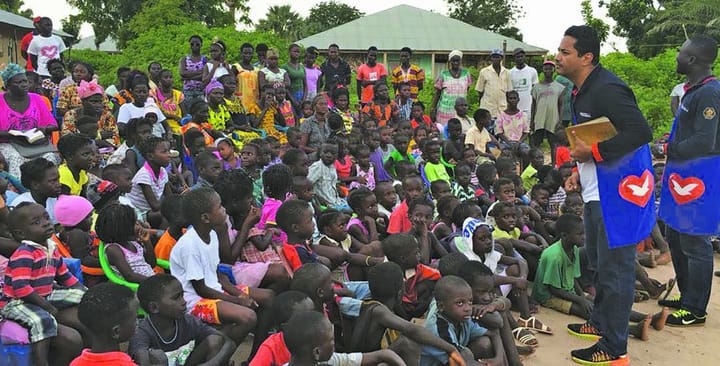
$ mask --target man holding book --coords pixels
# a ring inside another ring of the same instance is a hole
[[[568,332],[586,339],[600,339],[592,347],[571,351],[573,361],[587,365],[629,365],[627,352],[628,322],[633,301],[635,277],[634,271],[636,243],[648,237],[655,222],[653,191],[654,186],[650,150],[647,144],[652,138],[651,129],[639,109],[633,93],[624,82],[599,64],[600,43],[596,32],[588,26],[572,26],[566,30],[556,56],[557,72],[572,81],[574,85],[572,104],[572,124],[581,128],[583,124],[605,116],[618,133],[605,141],[584,141],[577,132],[571,154],[578,163],[578,170],[569,180],[575,187],[580,180],[585,208],[584,214],[587,251],[590,269],[596,272],[593,283],[596,293],[593,312],[586,324],[568,324]],[[603,125],[596,122],[588,127]]]

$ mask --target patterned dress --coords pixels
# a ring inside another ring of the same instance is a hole
[[[449,70],[442,70],[435,82],[435,88],[442,90],[439,102],[438,103],[436,113],[436,120],[444,126],[447,125],[448,120],[455,116],[455,100],[460,97],[466,98],[468,89],[472,83],[472,77],[467,69],[461,69],[458,78],[454,77]]]

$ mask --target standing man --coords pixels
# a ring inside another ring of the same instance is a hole
[[[553,80],[555,70],[555,66],[554,62],[548,60],[544,62],[542,67],[544,78],[541,82],[534,85],[531,92],[532,98],[532,112],[530,126],[531,133],[530,142],[533,147],[539,147],[546,137],[551,149],[551,156],[553,165],[555,165],[555,150],[557,143],[555,132],[560,120],[561,113],[563,108],[562,97],[565,87],[561,84]]]
[[[373,86],[378,82],[385,82],[387,75],[387,71],[384,65],[376,62],[377,56],[377,48],[374,46],[370,46],[368,50],[366,63],[359,66],[357,72],[357,95],[362,107],[373,100],[374,96]]]
[[[66,49],[64,42],[60,37],[52,34],[53,25],[51,19],[47,17],[42,17],[38,24],[39,34],[34,36],[28,47],[28,53],[34,69],[36,70],[38,74],[44,77],[51,77],[46,65],[49,60],[56,59],[62,59],[62,54]]]
[[[564,86],[564,90],[561,98],[563,106],[561,116],[561,122],[563,127],[567,127],[570,123],[571,119],[572,91],[574,87],[573,83],[569,79],[562,75],[556,75],[555,81],[563,85]]]
[[[503,57],[503,51],[499,49],[492,49],[490,57],[491,65],[480,70],[475,88],[478,93],[480,108],[488,110],[490,112],[493,119],[497,118],[507,107],[506,96],[506,92],[512,90],[512,85],[510,81],[509,71],[502,65]]]
[[[336,44],[331,44],[328,48],[328,58],[322,63],[320,67],[322,74],[319,80],[320,86],[322,88],[332,97],[332,92],[340,85],[349,90],[349,85],[351,81],[351,68],[347,62],[340,58],[339,51],[339,46]]]
[[[39,23],[42,18],[38,16],[33,19],[33,30],[25,34],[21,40],[21,55],[26,62],[26,71],[34,71],[32,63],[27,52],[30,44],[35,35],[37,35],[40,33],[39,28]]]
[[[582,187],[588,268],[594,272],[593,281],[596,293],[590,318],[585,324],[568,324],[569,332],[584,339],[595,339],[597,343],[588,348],[573,350],[571,354],[573,361],[586,365],[630,365],[627,353],[628,323],[634,298],[635,276],[635,245],[649,236],[655,223],[654,187],[652,161],[648,144],[652,138],[651,129],[639,109],[633,92],[624,82],[599,64],[600,40],[592,28],[584,26],[571,26],[565,31],[556,56],[557,71],[573,82],[573,124],[581,124],[603,116],[609,119],[617,131],[617,135],[607,140],[590,144],[578,138],[571,154],[578,163],[578,171],[569,178],[569,189],[577,189],[578,179]]]
[[[262,68],[266,67],[267,63],[267,54],[268,48],[267,44],[263,43],[258,43],[255,48],[255,50],[257,54],[258,61],[253,64],[253,67],[258,70],[262,69]]]
[[[681,100],[668,142],[657,147],[668,157],[663,177],[659,215],[667,225],[666,234],[681,295],[673,299],[660,301],[661,305],[677,308],[667,319],[668,326],[682,326],[703,325],[706,320],[706,310],[710,295],[713,272],[713,248],[709,236],[720,234],[720,211],[717,206],[720,201],[720,139],[718,125],[718,113],[720,109],[720,82],[711,73],[717,54],[717,41],[706,36],[696,36],[685,42],[677,55],[677,72],[686,76],[688,81],[684,86],[685,93]]]
[[[413,101],[417,101],[418,95],[423,88],[425,80],[425,73],[423,69],[416,65],[410,63],[412,51],[409,47],[403,47],[400,51],[400,64],[392,70],[392,82],[395,95],[398,95],[401,83],[407,83],[410,87],[410,97]]]
[[[538,74],[535,68],[531,67],[526,64],[526,56],[525,51],[521,48],[516,48],[513,53],[515,65],[510,71],[510,78],[513,89],[518,92],[519,98],[518,109],[522,110],[526,115],[530,115],[533,101],[531,95],[532,87],[538,83]]]

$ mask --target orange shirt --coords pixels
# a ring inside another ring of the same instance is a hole
[[[375,66],[371,67],[364,63],[358,67],[357,76],[357,80],[362,81],[375,81],[380,80],[381,77],[387,76],[387,71],[384,65],[377,62]],[[373,100],[374,94],[373,89],[373,85],[371,84],[363,87],[361,95],[361,103],[368,103]]]

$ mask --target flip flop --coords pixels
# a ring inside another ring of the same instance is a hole
[[[635,303],[649,300],[651,298],[650,294],[646,291],[642,290],[635,290],[634,297],[634,301]]]
[[[676,278],[672,278],[667,282],[665,292],[659,297],[662,297],[662,300],[666,300],[674,288],[676,284]]]
[[[526,319],[518,318],[518,322],[521,322],[526,328],[545,334],[552,335],[553,333],[550,327],[547,326],[533,316],[529,317],[531,318]],[[538,322],[542,326],[538,327]]]
[[[511,331],[515,339],[522,344],[526,346],[533,347],[533,348],[538,346],[538,342],[536,337],[528,330],[522,327],[518,327]]]

